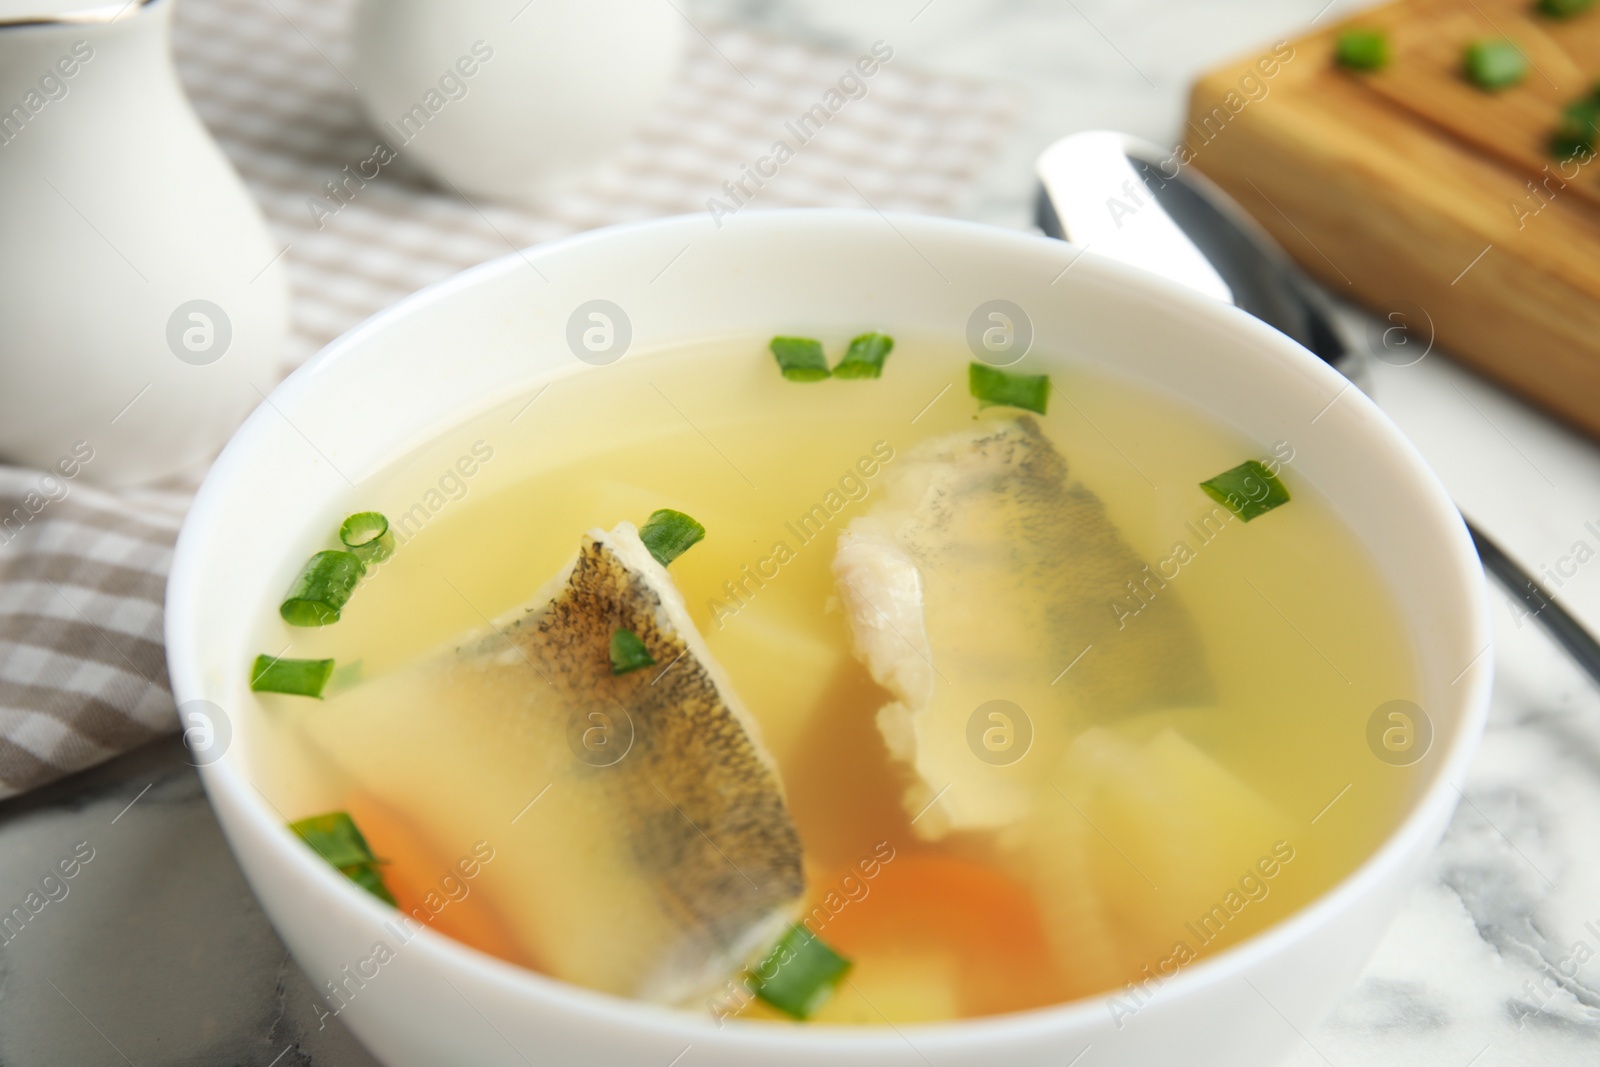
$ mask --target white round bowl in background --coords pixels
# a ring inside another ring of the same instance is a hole
[[[369,117],[392,152],[405,157],[464,192],[509,202],[526,202],[567,187],[624,144],[667,89],[682,60],[687,23],[672,3],[650,0],[362,0],[355,20],[353,75]],[[375,158],[366,164],[373,177],[388,160]]]
[[[1256,441],[1293,440],[1297,476],[1317,486],[1363,543],[1391,587],[1416,654],[1421,696],[1436,733],[1408,811],[1381,847],[1339,885],[1280,923],[1173,976],[1130,1018],[1104,996],[1011,1015],[944,1023],[858,1028],[727,1023],[595,993],[516,967],[424,929],[351,1000],[340,1017],[390,1067],[448,1064],[664,1065],[691,1048],[689,1063],[714,1067],[1005,1064],[1061,1066],[1092,1044],[1094,1067],[1182,1062],[1191,1067],[1267,1065],[1282,1057],[1352,984],[1445,828],[1486,714],[1493,656],[1482,571],[1460,519],[1435,477],[1393,424],[1369,401],[1347,383],[1309,353],[1242,311],[1057,241],[948,220],[844,211],[745,212],[718,226],[704,215],[599,230],[482,265],[405,300],[339,339],[280,386],[236,435],[207,477],[181,535],[168,589],[166,639],[176,700],[210,700],[230,718],[232,746],[201,772],[220,823],[262,905],[318,990],[395,933],[383,925],[395,915],[300,844],[255,787],[264,721],[246,682],[259,606],[273,604],[300,561],[283,555],[348,499],[349,488],[433,436],[560,375],[595,372],[568,347],[569,319],[588,301],[610,300],[631,325],[631,352],[715,336],[828,335],[869,327],[962,337],[972,308],[1001,296],[1027,310],[1046,369],[1064,352],[1194,403]]]

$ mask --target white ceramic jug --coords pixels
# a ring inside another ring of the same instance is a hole
[[[392,152],[408,157],[465,193],[509,201],[526,201],[573,184],[632,133],[671,82],[681,59],[687,26],[673,3],[657,0],[362,0],[355,23],[353,75],[370,117]]]
[[[189,104],[176,78],[168,41],[174,0],[9,1],[0,5],[0,462],[50,468],[82,441],[93,454],[81,476],[104,485],[130,485],[197,467],[213,456],[246,412],[274,385],[286,331],[288,303],[285,269],[253,201]]]

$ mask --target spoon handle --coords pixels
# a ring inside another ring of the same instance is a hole
[[[1561,645],[1593,680],[1600,684],[1600,643],[1578,621],[1556,602],[1553,596],[1484,533],[1468,521],[1467,528],[1487,572],[1495,577],[1509,592],[1526,606],[1526,611],[1539,622],[1556,642]]]

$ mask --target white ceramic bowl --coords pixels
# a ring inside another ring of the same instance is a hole
[[[628,1065],[712,1065],[1065,1064],[1090,1044],[1092,1067],[1170,1063],[1235,1066],[1275,1062],[1328,1012],[1353,981],[1445,827],[1486,714],[1492,656],[1482,572],[1459,517],[1425,463],[1374,404],[1347,384],[1306,351],[1244,313],[1122,265],[1079,253],[1063,243],[966,223],[864,212],[799,211],[741,214],[719,228],[702,215],[596,231],[483,265],[407,299],[342,337],[285,382],[239,431],[209,474],[183,530],[168,591],[166,636],[176,700],[211,700],[229,716],[232,744],[202,775],[226,836],[262,904],[315,986],[341,979],[380,942],[396,944],[390,912],[299,844],[252,782],[252,756],[263,742],[262,714],[246,686],[258,606],[273,603],[300,560],[282,557],[362,479],[431,435],[579,366],[567,346],[568,318],[579,305],[601,297],[626,309],[636,350],[713,335],[840,334],[866,326],[962,336],[973,308],[1002,296],[1031,315],[1041,352],[1062,348],[1200,404],[1259,442],[1294,441],[1296,475],[1317,485],[1357,533],[1392,586],[1419,659],[1422,699],[1436,730],[1420,790],[1399,827],[1359,869],[1308,907],[1245,942],[1182,970],[1121,1026],[1105,997],[974,1022],[857,1029],[728,1023],[612,998],[530,973],[424,929],[352,997],[340,1018],[391,1067],[458,1063]]]

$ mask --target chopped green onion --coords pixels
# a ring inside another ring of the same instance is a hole
[[[1572,103],[1565,109],[1561,120],[1550,140],[1550,152],[1558,159],[1564,161],[1576,158],[1585,159],[1594,154],[1597,137],[1600,133],[1600,97],[1592,95]]]
[[[1046,414],[1050,385],[1048,375],[1023,375],[1011,373],[974,361],[969,368],[969,388],[972,396],[978,399],[980,408],[995,406],[1010,406]]]
[[[349,879],[392,906],[397,902],[385,885],[378,867],[380,862],[347,812],[333,812],[290,823],[290,829],[331,865],[338,869]]]
[[[251,690],[258,692],[272,692],[321,698],[322,691],[334,669],[335,661],[331,659],[312,660],[275,658],[267,655],[257,655],[251,674]]]
[[[340,541],[364,563],[380,563],[392,556],[395,546],[395,539],[385,515],[370,511],[349,515],[342,524],[339,531]]]
[[[779,336],[772,338],[769,346],[780,367],[781,372],[786,379],[799,382],[810,382],[828,378],[830,374],[821,343],[813,339]]]
[[[659,509],[651,514],[644,525],[639,530],[639,536],[650,553],[662,566],[666,566],[704,538],[706,532],[704,526],[691,517],[681,512],[669,509]]]
[[[624,628],[619,628],[613,633],[610,643],[610,658],[613,675],[621,675],[654,664],[655,660],[649,653],[641,639],[633,632]]]
[[[1358,28],[1345,31],[1338,37],[1336,47],[1336,62],[1348,69],[1364,71],[1380,70],[1389,64],[1390,57],[1388,36],[1383,30]]]
[[[1541,13],[1558,18],[1568,18],[1583,12],[1593,5],[1594,0],[1539,0],[1537,7]]]
[[[339,811],[300,820],[290,824],[290,829],[333,866],[340,868],[377,863],[377,858],[348,813]]]
[[[1470,43],[1464,52],[1463,69],[1466,77],[1477,86],[1486,90],[1500,90],[1520,82],[1526,75],[1528,64],[1526,57],[1512,41],[1503,38],[1478,40]]]
[[[893,338],[881,333],[873,332],[858,336],[851,341],[843,358],[833,370],[833,377],[846,379],[877,378],[881,376],[883,365],[894,346]]]
[[[381,873],[375,865],[364,865],[356,867],[341,868],[341,872],[353,882],[379,899],[392,906],[396,906],[396,900],[385,884]]]
[[[1205,493],[1247,522],[1290,501],[1290,495],[1279,479],[1262,464],[1254,460],[1250,460],[1199,485]]]
[[[365,571],[363,562],[353,552],[329,550],[316,553],[311,557],[295,580],[280,607],[280,616],[291,625],[305,627],[322,626],[338,621],[342,609]]]
[[[808,1019],[831,997],[838,984],[852,967],[851,961],[837,954],[801,923],[790,928],[763,960],[751,972],[757,996],[779,1010],[798,1019]]]

